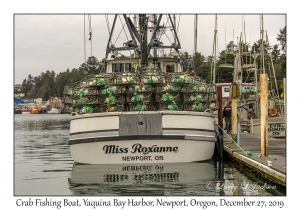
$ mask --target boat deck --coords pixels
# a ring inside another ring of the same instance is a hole
[[[260,174],[264,177],[275,183],[280,184],[285,186],[286,184],[286,139],[280,138],[276,138],[268,137],[268,156],[264,157],[251,156],[247,155],[231,141],[229,137],[226,137],[226,134],[224,134],[224,149],[227,154],[234,160],[241,164],[254,170]],[[253,154],[257,153],[261,153],[261,140],[260,135],[252,135],[248,133],[240,133],[240,146],[244,151],[248,151]],[[267,161],[272,161],[272,166],[268,166],[269,162]]]

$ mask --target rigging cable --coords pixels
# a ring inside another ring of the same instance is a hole
[[[108,15],[105,15],[107,26],[109,36],[110,35],[110,31],[109,24]]]
[[[109,36],[110,36],[111,33],[110,30],[109,24],[108,15],[105,15],[107,27]],[[111,42],[111,41],[110,40],[110,42]],[[109,44],[110,46],[110,43]]]
[[[179,19],[178,21],[178,25],[176,29],[177,30],[178,38],[179,40],[180,38],[179,29],[180,19],[181,15],[180,14],[178,19]]]
[[[114,47],[121,33],[124,29],[124,26],[126,26],[122,24],[123,26],[121,30],[114,43]],[[121,17],[119,16],[118,14],[119,18]],[[122,21],[120,22],[122,23]],[[120,18],[120,20],[121,20],[121,19]],[[126,34],[126,36],[127,36],[127,35]],[[128,38],[127,37],[127,39],[128,39]]]

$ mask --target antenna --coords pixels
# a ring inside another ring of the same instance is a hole
[[[84,15],[84,64],[86,61],[86,43],[85,30],[85,13]]]
[[[244,20],[244,35],[245,41],[244,39],[245,43],[246,45],[246,37],[245,24],[245,18]]]
[[[225,53],[224,51],[225,57],[225,64],[226,62],[226,54],[227,48],[226,35],[226,20],[225,22]]]

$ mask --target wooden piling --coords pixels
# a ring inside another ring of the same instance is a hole
[[[219,109],[218,110],[218,121],[219,125],[221,128],[220,128],[219,127],[219,132],[223,137],[223,130],[221,129],[222,127],[223,129],[223,108],[222,93],[222,86],[219,86],[217,90],[218,96]]]
[[[286,78],[283,78],[283,83],[284,97],[284,110],[285,124],[285,129],[287,124],[286,121],[287,117],[286,108]],[[286,128],[285,130],[285,137],[286,135]]]
[[[261,155],[264,156],[268,156],[268,78],[267,74],[260,74],[260,99],[261,105],[260,103],[261,115]]]
[[[238,85],[236,83],[232,83],[231,92],[231,104],[232,114],[231,118],[232,130],[232,138],[236,143],[237,141],[237,102],[239,94],[239,92]]]

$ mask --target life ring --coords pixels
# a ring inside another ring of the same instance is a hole
[[[271,117],[275,117],[276,116],[278,112],[277,109],[273,107],[274,108],[269,108],[269,116]]]

